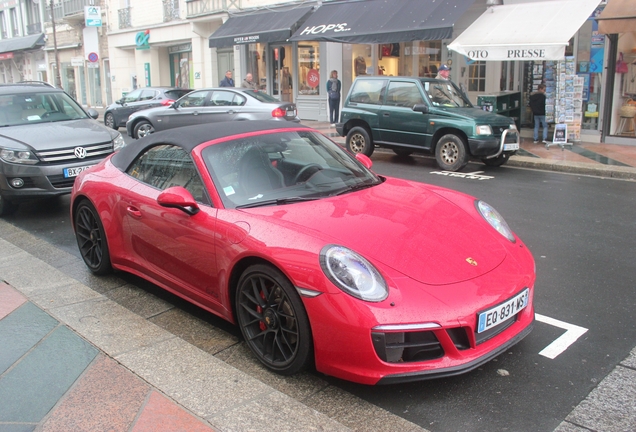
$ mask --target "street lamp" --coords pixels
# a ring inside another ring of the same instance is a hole
[[[60,70],[61,66],[59,61],[59,57],[57,45],[56,34],[56,28],[54,14],[54,0],[50,0],[51,21],[52,25],[53,35],[54,50],[56,66],[55,71],[55,77],[56,87],[62,88]]]

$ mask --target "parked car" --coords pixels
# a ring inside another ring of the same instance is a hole
[[[104,124],[110,128],[117,129],[120,127],[125,127],[128,118],[132,113],[143,109],[170,105],[181,97],[192,91],[191,89],[178,88],[174,87],[147,87],[134,90],[112,104],[108,106],[104,114]]]
[[[399,155],[406,156],[416,152],[434,154],[439,168],[449,171],[461,170],[471,159],[478,159],[490,166],[502,166],[519,148],[519,135],[514,119],[475,108],[455,84],[450,81],[415,77],[398,77],[377,76],[356,78],[344,102],[340,122],[335,127],[340,136],[346,136],[346,147],[352,152],[371,156],[375,146],[389,148]]]
[[[297,115],[296,105],[289,102],[283,102],[261,91],[242,88],[229,88],[225,87],[196,90],[183,97],[168,107],[162,107],[146,110],[132,114],[126,125],[128,135],[134,138],[140,138],[153,132],[173,128],[205,123],[237,121],[242,120],[274,120],[299,122]]]
[[[313,366],[322,373],[365,384],[392,383],[459,374],[476,368],[513,346],[531,331],[534,319],[533,296],[536,271],[531,253],[491,205],[465,194],[426,184],[376,175],[371,170],[371,160],[362,154],[354,156],[313,129],[290,122],[254,121],[206,124],[156,133],[139,140],[78,177],[72,194],[71,217],[81,255],[91,272],[104,275],[114,268],[140,276],[239,326],[254,356],[272,371],[288,375]]]
[[[70,193],[76,176],[83,170],[94,165],[124,145],[124,140],[120,133],[107,128],[95,120],[98,116],[97,111],[90,109],[86,111],[66,93],[45,83],[33,82],[0,85],[0,216],[15,211],[19,202],[27,199],[49,197]]]

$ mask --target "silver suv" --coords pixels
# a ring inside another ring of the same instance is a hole
[[[0,216],[13,212],[20,201],[33,198],[52,197],[70,193],[76,176],[85,169],[96,164],[110,154],[124,146],[124,140],[120,133],[106,127],[96,121],[98,114],[93,108],[86,111],[66,93],[45,83],[28,82],[24,83],[0,85]]]

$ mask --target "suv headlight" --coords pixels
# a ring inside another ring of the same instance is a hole
[[[492,130],[490,126],[491,125],[477,125],[476,128],[476,135],[492,135]]]
[[[360,255],[353,251],[345,247],[336,245],[327,245],[322,250],[320,254],[320,262],[322,270],[329,279],[333,283],[344,292],[364,301],[375,302],[379,302],[385,299],[388,295],[388,291],[386,283],[376,268],[368,261]]]
[[[123,137],[120,132],[113,140],[113,143],[114,151],[117,151],[125,146],[125,142]]]
[[[0,148],[0,158],[5,161],[10,163],[27,164],[35,164],[39,161],[35,155],[31,151],[27,150],[16,149],[6,148]]]
[[[517,130],[516,123],[514,123],[514,122],[510,124],[509,128],[512,129]]]
[[[497,231],[503,236],[513,243],[516,242],[515,238],[507,224],[503,218],[493,207],[486,203],[480,200],[475,200],[476,208],[477,208],[479,212],[486,221]]]

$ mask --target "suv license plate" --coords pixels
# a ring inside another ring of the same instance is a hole
[[[95,165],[91,165],[89,166],[78,167],[72,168],[65,168],[63,171],[65,179],[66,178],[76,177],[78,175],[83,171]]]
[[[493,327],[518,313],[526,307],[528,303],[528,297],[529,291],[527,287],[524,291],[510,299],[488,310],[483,312],[478,315],[478,326],[477,333],[480,333]]]
[[[519,148],[519,144],[517,143],[512,143],[510,144],[504,144],[504,151],[518,150]]]

